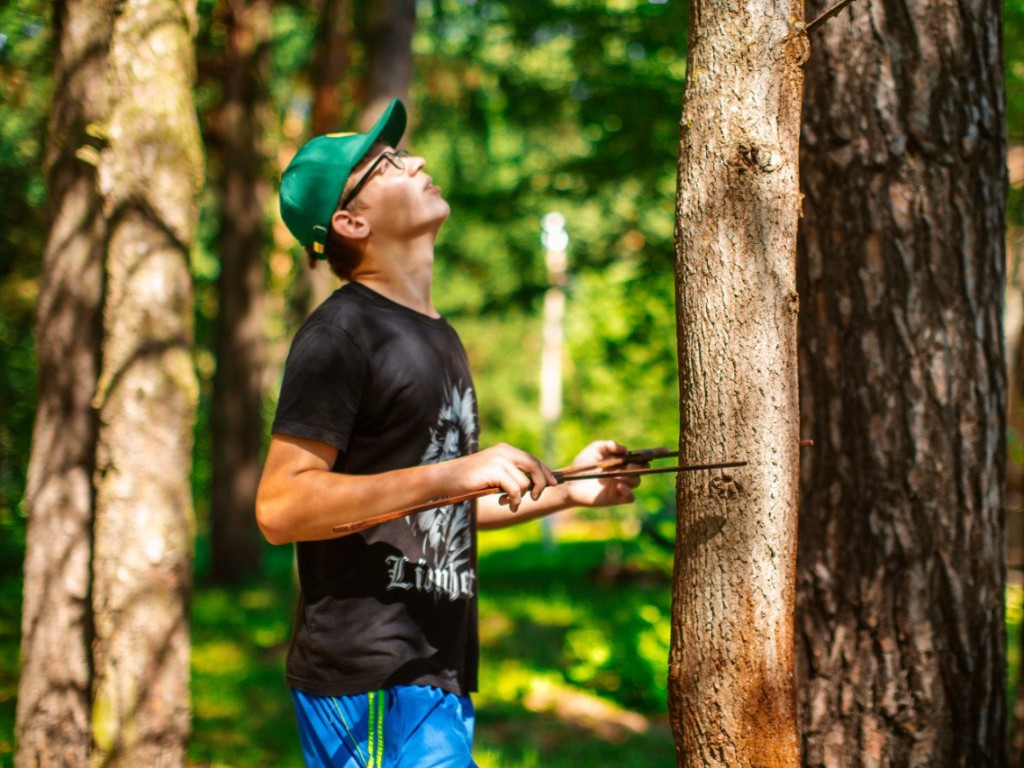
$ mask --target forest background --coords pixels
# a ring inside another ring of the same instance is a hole
[[[633,447],[676,444],[678,424],[672,246],[680,105],[686,71],[686,4],[675,0],[623,0],[546,2],[419,0],[412,43],[411,146],[424,157],[454,210],[438,246],[435,302],[461,333],[476,371],[484,443],[507,440],[562,464],[589,439],[608,434]],[[536,527],[484,538],[481,571],[489,586],[483,607],[485,660],[481,723],[481,764],[631,764],[671,764],[671,738],[664,725],[671,550],[659,544],[672,529],[673,483],[651,478],[630,510],[578,519],[557,531],[553,550]],[[262,576],[228,588],[211,582],[209,527],[213,468],[212,407],[217,343],[220,207],[214,184],[207,184],[192,265],[196,302],[195,364],[202,384],[192,478],[198,521],[193,608],[193,738],[189,757],[195,764],[298,765],[294,729],[280,671],[294,590],[289,548],[265,549]],[[24,489],[33,419],[36,374],[33,326],[46,222],[43,156],[52,83],[52,34],[47,3],[13,0],[0,8],[0,455],[0,766],[10,761],[18,664],[22,558],[25,544]],[[310,131],[314,34],[324,3],[281,2],[271,5],[267,109],[261,126],[267,182],[275,185],[281,166]],[[546,449],[538,405],[542,301],[548,282],[540,236],[542,217],[555,210],[566,217],[569,243],[565,409],[551,448]],[[301,253],[278,222],[274,196],[267,207],[265,356],[261,364],[264,426],[269,422],[287,342],[309,307],[310,284]],[[199,10],[197,107],[208,143],[214,134],[219,82],[207,67],[224,49],[224,32],[216,2],[201,0]],[[1024,1],[1004,2],[1007,121],[1011,145],[1024,142]],[[340,128],[354,125],[363,110],[369,54],[369,4],[355,2],[347,66],[338,84]],[[1018,294],[1024,220],[1021,172],[1011,169],[1007,238],[1011,294]],[[1007,610],[1011,628],[1009,681],[1015,682],[1022,590],[1012,578]],[[1011,526],[1010,565],[1020,566],[1024,526]],[[1011,431],[1009,451],[1014,466],[1024,466],[1024,445]],[[1011,489],[1009,515],[1019,519],[1022,494]],[[1019,338],[1021,317],[1007,316],[1008,339]]]

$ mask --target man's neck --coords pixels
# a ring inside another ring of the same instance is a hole
[[[391,300],[429,317],[436,318],[440,316],[432,304],[431,290],[433,265],[433,237],[399,243],[378,243],[365,253],[359,266],[352,276],[353,280],[360,283]]]

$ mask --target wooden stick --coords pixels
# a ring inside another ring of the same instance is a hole
[[[428,510],[456,504],[488,495],[503,493],[501,487],[489,487],[459,495],[437,499],[418,505],[380,514],[374,517],[356,522],[337,525],[332,528],[333,533],[346,534],[382,523]],[[734,461],[712,464],[680,465],[668,467],[627,469],[581,474],[566,475],[564,471],[555,473],[556,479],[562,482],[590,479],[601,479],[676,472],[709,470],[745,466],[747,461]],[[588,468],[577,468],[581,472]]]
[[[559,482],[569,479],[581,479],[576,474],[599,469],[617,467],[635,463],[647,463],[658,458],[677,456],[678,452],[661,447],[629,451],[624,454],[607,458],[590,465],[562,468],[552,473]],[[455,504],[493,494],[503,492],[500,488],[489,487],[454,496],[445,497],[380,515],[371,519],[370,526],[416,513]],[[335,526],[332,530],[337,533],[347,533],[365,527],[366,520],[359,523],[352,523]]]
[[[564,468],[554,471],[557,479],[597,469],[609,468],[631,464],[646,464],[656,459],[678,456],[678,451],[671,451],[663,447],[643,449],[628,452],[618,456],[613,456],[590,465]]]
[[[854,1],[852,0],[842,0],[834,5],[834,6],[817,17],[805,25],[805,32],[809,33],[822,24],[840,12],[844,8]]]

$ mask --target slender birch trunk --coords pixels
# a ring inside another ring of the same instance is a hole
[[[796,766],[799,762],[793,644],[798,478],[797,299],[795,265],[796,231],[800,204],[797,175],[802,76],[807,41],[797,24],[802,17],[802,2],[736,4],[699,0],[692,5],[688,69],[680,136],[676,239],[677,303],[681,409],[680,456],[686,464],[744,458],[750,465],[730,472],[680,475],[669,687],[670,710],[679,766]]]
[[[110,50],[111,113],[106,129],[109,143],[100,156],[99,177],[109,227],[102,373],[95,402],[101,419],[97,457],[93,607],[96,633],[94,647],[93,765],[130,767],[182,766],[189,727],[189,629],[187,612],[194,527],[189,478],[197,385],[192,363],[192,301],[188,257],[195,227],[197,194],[201,178],[201,148],[193,101],[195,4],[173,0],[129,0],[117,4]]]

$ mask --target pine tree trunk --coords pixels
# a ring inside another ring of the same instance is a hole
[[[222,265],[218,281],[219,309],[215,325],[215,350],[217,365],[214,381],[212,429],[211,577],[221,583],[236,583],[261,572],[262,539],[255,521],[255,494],[262,466],[262,374],[264,362],[265,276],[263,258],[267,240],[266,210],[269,188],[266,178],[267,159],[262,140],[262,127],[267,120],[266,85],[269,75],[270,0],[256,0],[247,4],[232,2],[222,5],[226,37],[221,84],[223,99],[218,118],[216,172],[220,211],[218,249]]]
[[[27,480],[26,506],[28,522],[17,717],[17,766],[86,765],[90,750],[91,620],[90,601],[93,498],[92,482],[97,424],[91,402],[98,379],[105,226],[96,185],[96,140],[88,135],[88,126],[103,116],[106,54],[110,36],[110,8],[88,0],[71,0],[54,5],[55,89],[49,130],[48,173],[50,231],[45,248],[37,319],[38,401]]]
[[[802,18],[802,3],[750,4],[738,9],[732,4],[700,1],[692,5],[688,71],[681,129],[676,236],[677,302],[680,369],[680,459],[691,464],[741,458],[750,464],[734,471],[680,475],[668,702],[680,766],[794,766],[799,763],[793,648],[792,606],[794,602],[799,448],[797,369],[795,245],[799,203],[797,169],[802,72],[807,40],[794,25]]]
[[[366,43],[369,62],[366,95],[360,125],[363,130],[368,129],[382,113],[392,98],[400,98],[407,103],[413,63],[411,42],[415,29],[415,0],[380,0],[372,6]]]
[[[1005,766],[1003,485],[1005,476],[1005,373],[1001,326],[1004,256],[1005,145],[999,3],[910,2],[903,4],[855,3],[812,36],[801,159],[805,215],[800,236],[802,421],[815,439],[813,459],[803,464],[798,609],[801,723],[808,766]],[[815,2],[810,17],[831,3]]]
[[[187,610],[194,524],[189,481],[197,383],[191,360],[192,302],[188,258],[195,222],[201,151],[191,92],[194,75],[194,3],[165,0],[128,0],[117,5],[110,51],[112,108],[107,131],[110,138],[99,162],[100,181],[109,226],[104,317],[103,366],[96,401],[101,416],[97,455],[93,606],[96,634],[94,649],[93,765],[130,767],[182,765],[189,728],[189,631]]]

